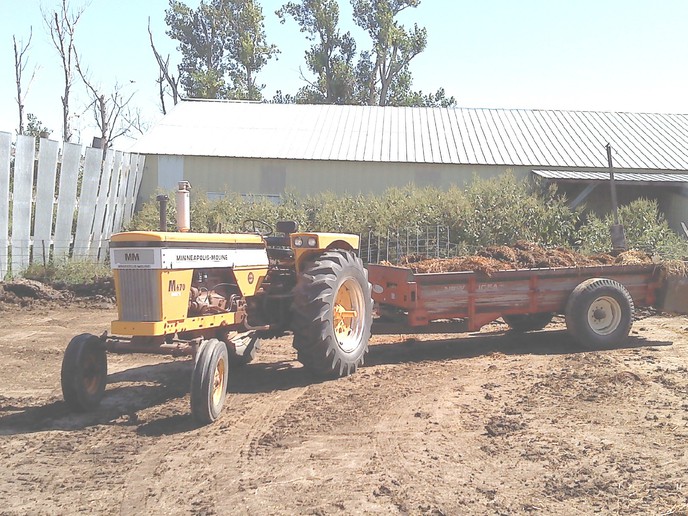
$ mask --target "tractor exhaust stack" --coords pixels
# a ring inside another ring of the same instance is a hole
[[[176,193],[177,219],[177,228],[179,232],[188,232],[190,229],[190,192],[191,186],[188,181],[178,181],[178,190]]]

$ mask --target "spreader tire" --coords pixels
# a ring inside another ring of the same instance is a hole
[[[84,333],[72,338],[64,353],[61,370],[61,384],[64,400],[71,409],[81,412],[95,409],[101,403],[107,381],[107,359],[105,349],[100,339],[95,335]]]
[[[226,344],[214,338],[203,342],[198,353],[192,374],[191,385],[191,409],[193,417],[198,423],[207,424],[216,420],[219,416],[223,407],[226,396],[228,379],[228,356]]]
[[[228,362],[231,367],[241,367],[246,365],[252,361],[255,357],[257,352],[260,348],[260,341],[255,332],[240,335],[227,339]]]
[[[308,369],[318,375],[328,377],[338,377],[350,375],[364,362],[364,357],[368,350],[372,321],[372,309],[371,288],[367,278],[367,272],[359,258],[349,251],[329,251],[322,254],[303,271],[294,290],[293,317],[294,346],[297,350],[298,360]]]
[[[551,321],[553,317],[553,313],[536,313],[532,314],[527,314],[503,315],[502,318],[507,325],[515,332],[524,332],[540,330],[546,327]]]
[[[632,298],[624,286],[616,281],[604,278],[591,278],[578,285],[569,296],[565,312],[566,327],[568,331],[580,345],[592,349],[610,347],[623,343],[629,335],[633,319],[634,306]]]

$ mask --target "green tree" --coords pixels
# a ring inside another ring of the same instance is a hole
[[[229,43],[226,48],[230,62],[230,69],[234,83],[232,94],[233,98],[253,100],[262,100],[261,90],[265,87],[256,83],[257,73],[266,65],[268,60],[278,52],[276,45],[267,43],[264,27],[264,17],[261,6],[252,0],[233,0],[229,4],[232,13],[228,18],[232,20]]]
[[[32,136],[36,138],[40,138],[42,137],[47,138],[53,132],[45,126],[44,126],[42,121],[39,120],[35,114],[31,113],[27,113],[27,123],[25,128],[23,134]]]
[[[202,0],[195,10],[178,0],[170,0],[169,8],[166,12],[165,20],[169,28],[166,34],[179,42],[178,48],[182,54],[182,61],[179,66],[180,82],[187,96],[199,98],[222,98],[261,99],[260,87],[256,81],[257,74],[278,49],[266,43],[262,7],[252,0]]]
[[[305,53],[307,67],[315,75],[315,79],[297,93],[296,97],[298,102],[337,104],[350,104],[354,101],[355,79],[353,61],[356,51],[355,41],[349,32],[343,33],[338,29],[339,17],[339,7],[336,0],[302,0],[298,2],[288,2],[276,12],[283,24],[290,15],[298,24],[301,32],[306,33],[306,38],[314,44]]]
[[[412,29],[408,30],[398,22],[397,17],[404,9],[420,6],[420,0],[351,0],[354,13],[354,21],[370,35],[373,45],[372,51],[362,53],[357,67],[361,101],[366,104],[384,106],[390,104],[390,100],[398,99],[399,93],[394,90],[406,86],[410,92],[410,74],[408,66],[412,59],[424,50],[427,44],[427,30],[415,24]]]

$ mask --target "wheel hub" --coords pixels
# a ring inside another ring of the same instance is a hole
[[[596,299],[590,306],[588,310],[588,322],[591,329],[599,335],[608,335],[612,333],[618,328],[621,323],[622,315],[621,307],[618,301],[614,298],[610,296],[603,296]]]
[[[213,381],[212,399],[215,406],[219,404],[222,397],[223,392],[225,388],[224,384],[225,370],[226,365],[223,360],[219,360],[214,372]]]
[[[337,292],[333,308],[332,320],[334,332],[339,346],[344,352],[351,352],[356,348],[363,331],[363,324],[364,320],[361,316],[364,311],[364,299],[362,289],[354,279],[350,278],[342,283]]]

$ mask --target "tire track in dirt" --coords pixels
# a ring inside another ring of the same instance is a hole
[[[374,496],[379,498],[388,497],[401,514],[450,514],[445,501],[436,496],[438,484],[444,484],[444,479],[438,478],[436,465],[454,452],[449,439],[442,427],[447,408],[455,404],[457,385],[452,381],[454,363],[445,362],[440,368],[438,363],[433,364],[431,371],[425,371],[422,365],[414,364],[399,372],[398,376],[412,381],[398,386],[398,394],[401,398],[389,404],[387,410],[381,413],[379,421],[373,428],[374,454],[379,485],[374,491]],[[445,457],[440,458],[436,453],[443,447]],[[431,409],[428,403],[429,397],[435,402]]]
[[[128,475],[120,507],[120,514],[139,514],[164,513],[187,510],[197,513],[223,512],[226,508],[226,493],[241,491],[241,478],[237,473],[250,466],[250,461],[261,440],[308,388],[296,387],[276,393],[246,395],[230,394],[222,416],[215,424],[194,429],[182,436],[167,436],[151,445],[133,471]],[[177,484],[187,485],[184,498],[170,498],[168,488]],[[161,498],[169,503],[160,505]],[[155,507],[149,504],[155,500]]]

